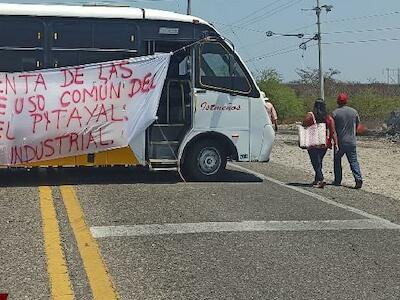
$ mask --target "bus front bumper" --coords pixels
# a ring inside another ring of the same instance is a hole
[[[275,138],[275,132],[271,124],[267,124],[264,126],[263,133],[262,143],[261,150],[259,156],[258,161],[263,162],[267,162],[270,160],[270,156]]]

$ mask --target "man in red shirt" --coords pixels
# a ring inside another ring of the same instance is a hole
[[[356,138],[357,128],[360,123],[358,112],[354,109],[348,106],[347,107],[348,97],[347,93],[340,93],[337,98],[338,108],[333,111],[332,115],[335,121],[335,128],[337,133],[339,149],[334,156],[334,173],[335,177],[334,181],[334,185],[341,185],[342,177],[342,169],[341,160],[344,155],[346,155],[348,161],[355,181],[355,188],[358,189],[362,187],[363,181],[359,163],[357,157],[356,144],[357,140]]]

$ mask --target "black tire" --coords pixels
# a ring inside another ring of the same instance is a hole
[[[185,155],[182,167],[182,173],[185,179],[191,181],[214,181],[218,179],[224,171],[227,163],[227,157],[225,148],[220,144],[214,140],[200,140],[185,151]]]

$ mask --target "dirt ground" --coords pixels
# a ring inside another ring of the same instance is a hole
[[[383,138],[359,137],[358,142],[358,157],[364,181],[363,189],[371,192],[380,194],[400,200],[400,144],[396,144]],[[300,169],[310,173],[310,184],[313,180],[313,171],[307,151],[299,148],[297,145],[297,136],[296,131],[287,130],[283,130],[277,133],[275,143],[271,157],[271,161],[293,168]],[[328,183],[333,181],[333,154],[332,150],[328,150],[323,162],[324,166],[323,169],[325,178]],[[343,185],[354,186],[354,181],[345,155],[342,160],[343,172]]]

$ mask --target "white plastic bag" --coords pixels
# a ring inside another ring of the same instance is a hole
[[[326,123],[317,123],[315,117],[313,113],[311,113],[313,118],[314,124],[308,127],[304,127],[298,124],[299,148],[306,149],[314,147],[326,147],[326,140],[327,136],[326,129]]]

